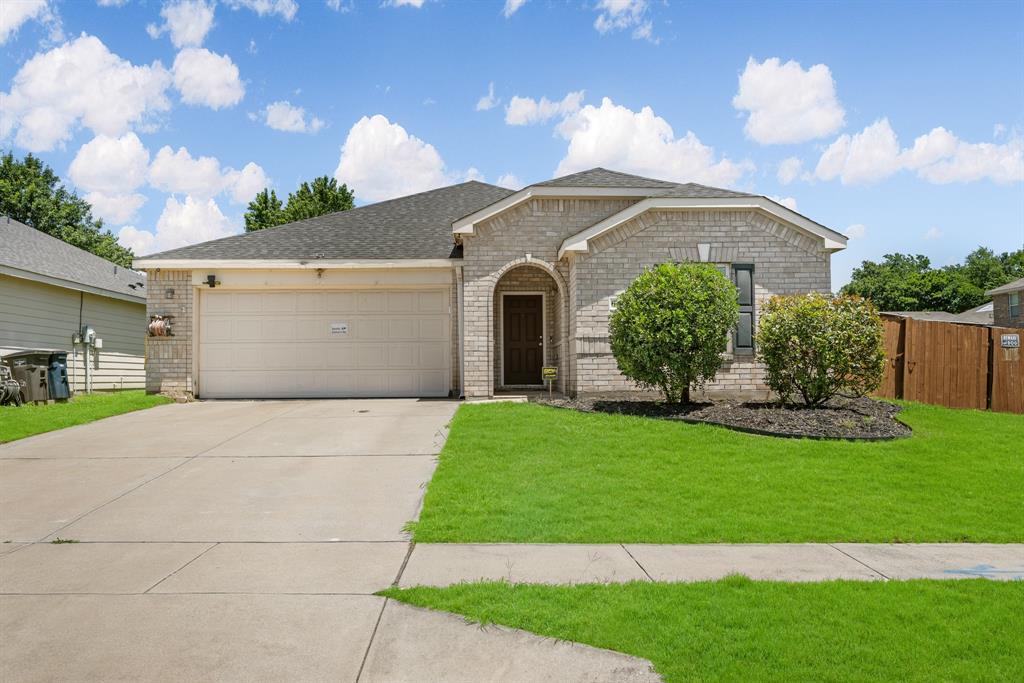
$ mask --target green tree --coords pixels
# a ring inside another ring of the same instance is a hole
[[[610,321],[611,349],[622,373],[644,388],[656,388],[662,391],[668,403],[689,403],[691,387],[699,387],[714,378],[727,348],[729,331],[738,323],[739,309],[736,287],[712,264],[696,263],[678,264],[666,263],[645,271],[618,297]]]
[[[979,247],[967,256],[962,267],[962,271],[967,280],[976,287],[984,291],[990,290],[1008,282],[1024,277],[1024,249],[997,254],[989,248]]]
[[[64,187],[59,177],[41,160],[29,154],[21,161],[9,152],[0,157],[0,213],[66,242],[124,267],[131,267],[133,255],[131,250],[119,244],[115,236],[103,228],[103,221],[93,218],[89,203]]]
[[[264,189],[249,203],[244,218],[246,232],[251,232],[275,226],[287,222],[281,201],[273,190]]]
[[[881,382],[885,361],[882,323],[872,303],[857,296],[833,296],[816,293],[804,295],[772,297],[763,308],[757,334],[758,358],[766,367],[766,384],[787,404],[796,393],[800,395],[806,405],[818,406],[838,394],[861,396],[876,388]]]
[[[354,195],[345,184],[338,185],[336,180],[327,176],[319,176],[311,182],[303,182],[295,192],[288,195],[287,203],[283,206],[273,191],[263,189],[249,205],[245,215],[246,231],[253,231],[340,211],[348,210],[354,207]]]
[[[859,296],[871,300],[878,309],[884,311],[915,311],[928,310],[958,313],[985,302],[984,289],[973,283],[967,276],[962,266],[951,266],[940,269],[933,269],[926,255],[885,254],[882,262],[864,261],[860,267],[855,269],[850,282],[840,290],[843,294]]]

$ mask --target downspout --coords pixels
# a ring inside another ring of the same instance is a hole
[[[459,398],[465,398],[465,390],[464,333],[464,277],[463,266],[460,264],[456,266],[457,292],[458,322],[458,348],[459,370]]]

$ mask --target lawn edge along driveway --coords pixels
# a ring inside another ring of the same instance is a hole
[[[899,417],[915,430],[910,438],[884,442],[794,440],[744,434],[709,425],[694,425],[637,417],[585,413],[530,404],[462,405],[426,494],[420,520],[411,526],[417,543],[897,543],[970,542],[1008,543],[1024,541],[1024,424],[1021,416],[908,404]]]
[[[27,404],[20,407],[8,406],[0,407],[0,444],[43,433],[91,422],[108,417],[153,407],[172,402],[169,398],[159,395],[147,394],[142,390],[111,391],[77,395],[68,402],[47,404]]]
[[[559,640],[569,640],[650,660],[668,683],[695,680],[933,681],[938,680],[1018,681],[1024,678],[1024,641],[1017,635],[1024,630],[1024,582],[957,581],[831,582],[803,583],[762,582],[733,577],[715,582],[598,584],[559,586],[498,582],[461,584],[446,588],[392,588],[379,593],[404,603],[457,613],[482,624],[495,623]]]

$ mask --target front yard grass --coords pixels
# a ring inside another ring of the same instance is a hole
[[[475,622],[503,624],[557,639],[575,641],[648,659],[667,682],[721,680],[742,681],[1021,681],[1024,673],[1024,582],[1000,583],[981,580],[791,583],[759,582],[733,577],[721,581],[686,584],[646,583],[565,586],[495,583],[462,584],[446,588],[390,589],[381,593],[405,603],[463,614]]]
[[[912,437],[888,442],[809,441],[748,435],[721,428],[625,416],[584,413],[529,404],[498,404],[460,407],[427,494],[420,520],[411,525],[416,542],[716,543],[729,542],[1024,542],[1024,417],[908,403],[899,417],[914,429]]]
[[[158,395],[148,395],[142,390],[127,390],[118,392],[85,394],[76,395],[72,400],[66,403],[40,404],[27,404],[20,407],[6,406],[0,407],[0,444],[33,435],[94,421],[102,418],[143,409],[170,402],[169,398]]]

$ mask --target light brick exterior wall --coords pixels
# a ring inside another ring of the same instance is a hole
[[[1017,294],[1022,300],[1022,304],[1019,310],[1020,314],[1016,317],[1011,317],[1009,303],[1010,293],[993,295],[993,323],[998,326],[1007,327],[1024,327],[1024,291]]]
[[[569,265],[567,260],[558,261],[557,250],[564,239],[625,208],[638,200],[632,198],[591,200],[559,199],[533,199],[476,226],[474,234],[464,238],[465,374],[465,393],[468,398],[488,397],[494,395],[496,362],[494,324],[495,309],[494,292],[498,281],[508,270],[510,264],[525,264],[527,253],[536,261],[533,265],[547,271],[550,267],[560,295],[555,305],[566,308],[568,296]],[[572,381],[572,368],[563,364],[559,372],[559,390]],[[564,327],[569,321],[564,315],[559,325]]]
[[[147,337],[146,350],[146,393],[160,393],[176,396],[192,397],[193,392],[192,375],[192,342],[193,290],[190,271],[166,270],[148,270],[147,316],[158,315],[173,315],[172,328],[174,337]],[[173,290],[173,296],[168,296],[168,290]]]
[[[576,325],[577,376],[576,389],[577,393],[603,393],[636,390],[635,385],[620,374],[608,343],[609,298],[627,286],[645,268],[669,261],[698,261],[698,243],[710,244],[710,262],[722,264],[754,264],[753,278],[755,290],[754,314],[755,326],[763,303],[772,295],[830,291],[830,258],[819,241],[754,211],[718,211],[652,211],[637,217],[590,243],[590,253],[578,255],[574,261],[576,301],[573,308]],[[763,382],[763,368],[749,355],[735,355],[729,353],[716,380],[707,386],[708,394],[723,393],[752,398],[766,398],[769,392]]]

